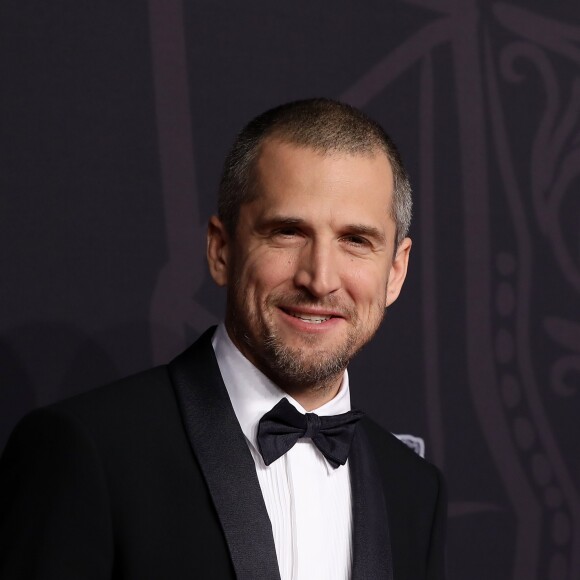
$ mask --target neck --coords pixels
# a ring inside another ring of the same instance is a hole
[[[279,380],[272,379],[277,385],[300,404],[305,410],[309,412],[318,408],[327,403],[336,397],[342,384],[343,376],[343,372],[341,374],[330,378],[321,384],[297,387],[285,384]]]

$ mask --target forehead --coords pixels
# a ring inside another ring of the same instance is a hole
[[[263,144],[255,166],[255,175],[256,197],[265,202],[266,200],[289,203],[295,202],[306,203],[324,199],[338,202],[355,201],[362,205],[382,205],[386,211],[390,211],[393,189],[393,175],[391,165],[385,152],[378,148],[371,152],[353,153],[341,151],[320,151],[311,147],[302,146],[276,139],[269,139]]]
[[[367,232],[376,242],[378,248],[383,246],[386,250],[395,244],[396,228],[392,214],[393,176],[389,160],[384,153],[354,155],[342,152],[323,153],[313,149],[280,142],[273,142],[263,149],[255,167],[255,190],[253,199],[241,205],[237,230],[258,238],[272,229],[285,225],[294,225],[314,236],[340,238],[347,234]]]

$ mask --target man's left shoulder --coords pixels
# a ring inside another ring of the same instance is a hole
[[[442,483],[442,476],[440,470],[434,465],[426,460],[391,433],[366,416],[361,422],[361,426],[366,435],[378,464],[382,477],[390,481],[399,480],[405,484],[438,489]]]

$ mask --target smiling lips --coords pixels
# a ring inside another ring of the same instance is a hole
[[[314,315],[302,314],[287,312],[292,316],[299,319],[309,323],[318,324],[322,323],[330,319],[332,316],[327,316],[323,317]]]
[[[284,312],[288,315],[310,324],[321,324],[333,318],[343,318],[340,314],[336,313],[328,313],[330,312],[320,313],[306,312],[299,310],[292,310],[285,308],[281,308],[283,312]]]

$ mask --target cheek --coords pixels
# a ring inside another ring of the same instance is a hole
[[[287,256],[281,255],[276,256],[264,255],[256,255],[248,258],[242,267],[238,271],[238,279],[241,286],[248,293],[248,297],[253,296],[260,298],[279,287],[287,284],[293,278],[293,260]]]
[[[387,292],[387,275],[383,271],[373,267],[363,267],[361,266],[357,268],[351,267],[348,274],[348,285],[349,293],[356,303],[362,307],[367,306],[373,307],[378,303],[385,303]]]

